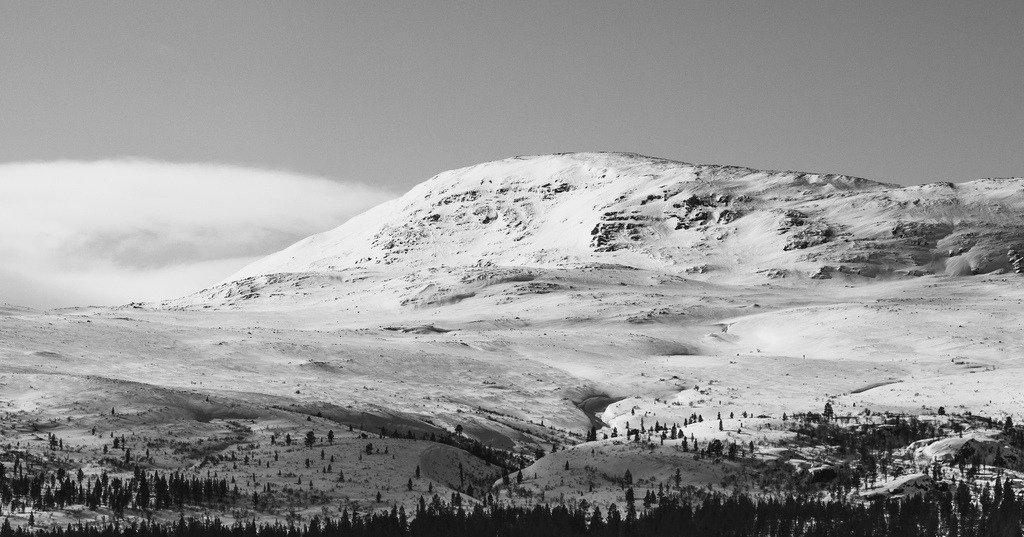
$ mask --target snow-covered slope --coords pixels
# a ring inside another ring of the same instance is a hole
[[[589,502],[620,502],[624,472],[650,491],[678,469],[682,483],[728,491],[751,479],[746,463],[695,458],[675,441],[626,442],[623,433],[640,425],[680,424],[685,436],[703,446],[716,439],[754,447],[769,463],[817,465],[826,462],[815,445],[788,446],[787,415],[831,406],[846,422],[886,413],[1017,416],[1024,403],[1024,278],[1018,274],[1024,223],[1024,179],[898,187],[847,177],[694,165],[623,154],[574,154],[510,159],[440,174],[401,197],[254,264],[219,286],[167,303],[40,312],[0,306],[0,398],[14,421],[6,441],[45,443],[32,423],[65,423],[99,458],[105,440],[88,429],[127,430],[137,438],[172,435],[204,442],[202,456],[230,434],[250,447],[222,451],[269,457],[267,435],[356,427],[340,436],[337,465],[349,478],[345,483],[326,478],[320,466],[303,466],[301,451],[282,455],[281,467],[257,469],[243,461],[234,473],[245,496],[269,483],[291,487],[297,477],[335,495],[314,507],[354,500],[365,506],[407,502],[407,510],[427,486],[447,496],[464,466],[476,485],[502,481],[483,463],[427,442],[373,438],[373,446],[387,453],[363,457],[363,432],[411,430],[427,433],[457,430],[492,447],[527,450],[569,446],[526,467],[523,487],[534,501],[585,495]],[[1000,445],[984,431],[966,430],[963,438],[928,440],[900,452],[910,471],[967,452],[994,459]],[[932,487],[928,478],[913,474],[881,482],[866,495],[884,497],[916,494]],[[577,445],[594,425],[602,440]],[[1021,461],[1021,453],[1005,449],[1001,458]],[[383,504],[372,500],[381,489],[391,494]],[[423,477],[406,486],[418,465]]]
[[[621,153],[576,153],[512,158],[441,173],[394,200],[378,206],[332,230],[311,237],[248,266],[226,281],[277,273],[327,272],[362,267],[403,273],[431,267],[464,267],[484,265],[553,268],[612,264],[734,283],[751,283],[768,277],[869,278],[930,274],[963,275],[1022,269],[1017,252],[1024,251],[1024,178],[900,187],[839,175],[760,171],[741,167],[697,165]]]

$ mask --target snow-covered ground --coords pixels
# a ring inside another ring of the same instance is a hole
[[[393,501],[413,502],[424,486],[455,487],[448,449],[424,441],[368,440],[388,448],[393,461],[362,467],[360,430],[465,431],[466,435],[501,449],[565,448],[525,469],[524,484],[547,497],[586,493],[593,482],[605,501],[614,501],[622,471],[652,485],[681,468],[688,484],[723,487],[744,468],[695,460],[671,443],[648,450],[614,438],[576,446],[595,422],[601,435],[653,423],[681,425],[696,414],[705,420],[681,429],[702,444],[716,438],[759,445],[769,457],[782,413],[818,411],[831,400],[837,415],[889,410],[919,414],[971,411],[997,416],[1018,412],[1024,402],[1024,277],[1014,273],[1023,247],[1024,179],[901,188],[843,176],[691,165],[621,154],[578,154],[512,159],[441,174],[401,197],[252,265],[219,286],[173,302],[41,312],[11,307],[0,308],[0,412],[23,427],[1,431],[0,442],[26,441],[34,423],[47,423],[89,451],[101,445],[87,430],[134,431],[136,435],[199,438],[244,423],[264,459],[270,431],[345,430],[338,464],[363,480],[341,485],[293,462],[279,480],[322,480],[336,508],[343,497],[365,503],[380,489]],[[461,459],[478,483],[494,482],[498,469]],[[404,488],[416,465],[425,469],[412,494]],[[588,415],[581,408],[587,400],[609,402]],[[160,461],[168,469],[184,461]]]

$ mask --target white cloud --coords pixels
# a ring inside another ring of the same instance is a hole
[[[388,192],[363,185],[281,172],[220,165],[164,163],[138,160],[0,164],[0,302],[42,307],[93,304],[114,304],[179,296],[217,282],[249,262],[311,234],[335,227],[350,217],[393,196]]]

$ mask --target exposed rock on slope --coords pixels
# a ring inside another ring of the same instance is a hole
[[[628,154],[586,153],[513,158],[441,173],[399,198],[375,208],[330,231],[309,238],[243,269],[229,280],[274,273],[327,271],[357,267],[391,267],[404,271],[437,266],[469,266],[485,264],[550,268],[605,263],[739,282],[768,277],[830,274],[869,277],[939,273],[954,275],[1020,270],[1018,251],[1024,250],[1024,179],[900,187],[839,175],[760,171],[741,167],[695,165]]]

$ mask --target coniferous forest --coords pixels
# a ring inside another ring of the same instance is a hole
[[[0,529],[0,537],[107,537],[245,537],[255,535],[271,537],[317,537],[340,536],[365,537],[435,536],[454,537],[554,537],[577,536],[783,537],[958,536],[1021,536],[1023,495],[999,479],[993,487],[985,487],[979,496],[963,482],[953,488],[903,500],[865,504],[803,497],[753,499],[744,495],[727,496],[712,494],[682,500],[677,497],[664,498],[657,505],[641,513],[629,502],[620,509],[613,504],[605,514],[584,504],[572,509],[564,506],[496,507],[487,511],[479,505],[470,510],[444,502],[437,495],[429,502],[422,498],[412,518],[401,508],[363,514],[345,512],[338,518],[314,518],[307,524],[259,524],[252,522],[227,525],[217,520],[180,519],[172,523],[129,522],[105,525],[72,525],[47,529],[13,528],[6,521]]]
[[[292,514],[283,520],[234,516],[226,523],[216,513],[245,502],[262,506],[272,491],[241,493],[235,481],[207,470],[207,476],[133,468],[133,472],[86,474],[61,467],[47,469],[40,458],[18,453],[9,466],[0,462],[0,537],[188,536],[237,537],[260,534],[271,537],[370,536],[523,537],[566,536],[742,536],[747,537],[858,536],[930,536],[969,537],[1023,535],[1024,496],[1008,453],[1024,444],[1021,428],[1010,421],[969,415],[942,422],[902,416],[882,416],[875,426],[861,430],[845,426],[833,416],[810,413],[793,415],[786,422],[797,435],[797,445],[825,446],[846,463],[834,465],[830,483],[793,482],[787,490],[715,492],[691,486],[640,488],[641,499],[629,474],[621,480],[622,501],[599,505],[583,499],[524,505],[493,500],[489,493],[481,503],[466,501],[466,494],[424,494],[414,504],[388,501],[378,493],[376,505],[360,509],[356,503],[331,515],[304,517]],[[996,431],[1003,443],[989,462],[969,443],[943,464],[932,463],[932,484],[908,495],[891,490],[889,495],[853,494],[860,489],[866,491],[889,472],[895,479],[903,470],[893,466],[892,451],[920,439],[956,434],[970,424]],[[76,505],[111,513],[109,518],[60,525],[36,523],[35,515]],[[712,455],[709,443],[700,452],[694,441],[693,457],[725,457],[720,448]],[[61,449],[62,439],[49,434],[49,449]],[[7,516],[27,514],[28,524],[13,523]],[[307,433],[306,449],[316,448],[317,434]],[[515,460],[505,452],[494,451],[494,460]],[[660,423],[643,432],[657,438]],[[214,510],[200,516],[188,508],[205,508]],[[330,430],[326,446],[332,446],[336,436]],[[127,443],[119,438],[115,445],[123,449]],[[640,429],[632,433],[639,440]]]

